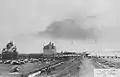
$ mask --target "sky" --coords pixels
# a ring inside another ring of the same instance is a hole
[[[118,0],[18,0],[0,0],[0,48],[3,48],[8,41],[9,40],[13,40],[18,48],[19,53],[37,53],[42,52],[42,47],[43,49],[44,44],[46,44],[50,41],[54,42],[57,47],[58,51],[61,50],[71,50],[79,52],[86,50],[86,49],[92,52],[96,52],[97,51],[102,52],[113,50],[120,50],[120,34],[119,36],[120,28],[120,8],[119,10],[120,5],[120,1]]]

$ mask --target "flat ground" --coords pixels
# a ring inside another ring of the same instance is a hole
[[[98,65],[95,61],[97,60],[89,59],[84,59],[83,61],[82,59],[82,64],[80,60],[69,60],[60,65],[57,66],[57,68],[56,66],[54,70],[52,70],[52,74],[49,76],[44,76],[46,75],[42,76],[37,76],[40,77],[72,77],[70,76],[75,77],[94,77],[93,74],[94,74],[93,70],[96,68],[101,68],[103,67],[99,64]],[[13,75],[14,74],[9,74],[10,69],[15,66],[7,64],[0,64],[0,77],[21,77],[21,74],[27,74],[29,72],[33,72],[33,71],[49,65],[50,64],[43,63],[45,64],[37,63],[29,63],[22,65],[17,65],[20,67],[20,71],[19,74]],[[51,62],[51,64],[53,64],[57,62],[57,61],[55,62]],[[120,66],[120,63],[116,64]],[[99,62],[99,60],[97,61]],[[104,61],[103,59],[102,61]],[[25,75],[24,77],[26,77]]]
[[[16,65],[4,64],[0,64],[0,77],[20,77],[21,74],[25,74],[24,75],[30,72],[32,72],[41,68],[49,65],[49,64],[44,63],[42,64],[39,62],[35,62],[37,63],[28,63],[21,65]],[[14,67],[16,66],[19,66],[20,68],[19,74],[13,75],[14,74],[10,74],[10,70]],[[58,61],[52,61],[50,64],[56,63]]]
[[[20,65],[16,65],[4,64],[0,64],[0,77],[20,77],[20,74],[28,74],[26,73],[31,72],[41,67],[47,66],[49,64],[42,64],[42,65],[39,63],[26,63],[28,64]],[[10,71],[12,67],[14,67],[15,66],[19,66],[20,67],[20,71],[19,74],[15,75],[9,73],[9,71]]]
[[[57,65],[53,68],[55,69],[52,69],[50,75],[46,76],[46,73],[44,73],[41,75],[43,76],[39,75],[35,77],[79,77],[80,65],[82,64],[81,60],[77,59],[71,59],[67,61],[66,61],[59,65]],[[31,75],[30,77],[32,77]]]

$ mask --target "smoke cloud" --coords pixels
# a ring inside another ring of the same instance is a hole
[[[47,36],[45,35],[57,38],[61,38],[65,39],[63,38],[68,39],[81,39],[85,40],[86,39],[96,39],[95,33],[94,32],[94,28],[88,28],[86,29],[84,28],[78,24],[72,19],[65,19],[67,20],[60,21],[56,21],[54,22],[46,28],[46,30],[42,32],[39,32],[39,36],[43,35],[41,36]]]

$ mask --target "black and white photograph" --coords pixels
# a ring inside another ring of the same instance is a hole
[[[120,0],[0,0],[0,77],[120,77]]]

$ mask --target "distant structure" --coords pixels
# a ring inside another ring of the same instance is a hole
[[[45,45],[43,48],[43,53],[46,54],[52,54],[56,53],[56,48],[54,44],[54,43],[49,42],[49,44]]]
[[[11,41],[7,43],[6,47],[2,49],[2,57],[1,55],[2,60],[16,60],[18,58],[18,54],[17,49],[13,42],[14,41]]]

